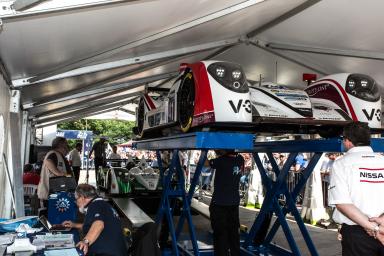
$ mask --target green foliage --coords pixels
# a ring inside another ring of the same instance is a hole
[[[94,140],[98,140],[99,136],[107,136],[109,144],[119,144],[130,140],[133,136],[132,129],[136,122],[131,121],[113,120],[89,120],[82,119],[78,120],[69,122],[65,122],[58,124],[58,129],[67,130],[84,130],[93,131],[94,136]]]

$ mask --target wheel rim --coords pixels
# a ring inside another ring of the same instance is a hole
[[[178,97],[179,115],[180,126],[183,131],[185,132],[189,130],[192,124],[192,119],[194,111],[195,94],[195,90],[193,77],[191,73],[187,73],[185,77],[182,82]]]

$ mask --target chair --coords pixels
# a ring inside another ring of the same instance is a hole
[[[39,208],[38,203],[36,205],[36,199],[38,202],[37,195],[37,185],[28,184],[24,184],[23,186],[24,194],[24,204],[26,215],[31,214],[35,214],[38,208]]]
[[[37,187],[38,187],[37,185],[29,184],[24,184],[23,187],[24,191],[24,195],[27,196],[27,195],[30,196],[35,195],[37,192]]]

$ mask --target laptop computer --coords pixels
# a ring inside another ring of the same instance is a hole
[[[40,218],[39,219],[43,226],[50,232],[71,231],[70,230],[72,229],[64,226],[65,225],[59,224],[52,225],[45,216],[40,216]]]

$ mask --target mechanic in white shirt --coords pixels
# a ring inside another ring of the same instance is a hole
[[[377,255],[384,255],[384,246],[376,239],[376,235],[380,230],[384,228],[374,222],[370,222],[368,218],[378,216],[384,213],[384,156],[374,153],[370,145],[370,132],[367,124],[354,122],[345,126],[343,134],[343,144],[347,152],[344,157],[336,160],[333,165],[329,189],[329,204],[337,206],[333,216],[334,220],[342,225],[341,231],[342,237],[342,255],[355,256],[368,255],[372,256]]]
[[[322,179],[322,188],[324,199],[324,206],[326,207],[330,206],[328,204],[328,188],[330,180],[330,178],[329,176],[331,171],[333,167],[334,162],[337,158],[338,157],[338,153],[332,152],[328,152],[330,153],[326,153],[325,155],[327,159],[323,161],[323,162],[320,168],[320,172]]]
[[[111,159],[121,159],[121,157],[117,152],[117,146],[113,146],[112,149],[113,152],[111,152],[108,158]]]
[[[78,183],[80,174],[81,164],[81,159],[82,143],[77,143],[75,147],[69,154],[68,159],[75,177],[77,183]]]

